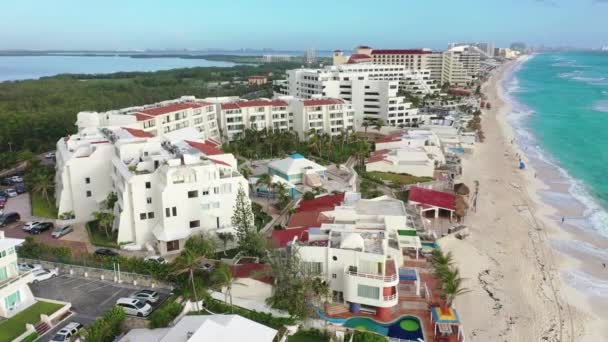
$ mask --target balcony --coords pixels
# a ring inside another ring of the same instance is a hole
[[[367,273],[353,271],[347,269],[345,272],[346,275],[352,276],[369,279],[378,280],[389,283],[394,282],[398,280],[398,278],[397,274],[387,275],[383,275]]]
[[[24,278],[25,278],[31,275],[32,273],[32,271],[27,271],[29,272],[25,272],[21,273],[21,271],[18,276],[14,277],[11,278],[2,283],[0,283],[0,290],[1,290],[11,285],[12,284],[17,282]]]

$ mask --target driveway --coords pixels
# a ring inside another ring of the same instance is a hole
[[[71,277],[67,275],[60,275],[60,276],[35,284],[30,284],[30,287],[35,297],[45,298],[69,302],[72,304],[73,315],[36,341],[49,341],[55,333],[68,323],[72,321],[76,321],[81,323],[86,326],[90,324],[106,311],[113,307],[118,299],[123,297],[127,297],[134,292],[143,288],[135,287],[129,284],[119,284],[109,281],[102,281],[98,279],[91,279],[76,277]],[[168,297],[168,293],[158,289],[160,300],[152,306],[156,308]]]
[[[52,230],[43,231],[41,234],[35,235],[30,234],[22,230],[24,223],[19,221],[18,223],[14,223],[2,228],[6,237],[24,239],[29,236],[33,237],[35,241],[43,243],[47,245],[58,247],[66,247],[70,249],[73,255],[78,255],[87,254],[87,244],[83,242],[67,240],[71,234],[75,234],[75,232],[69,234],[59,239],[55,239],[51,237]]]
[[[31,213],[31,205],[29,195],[28,193],[24,193],[12,198],[8,199],[5,205],[4,211],[5,213],[12,212],[16,212],[20,214],[21,220],[26,221],[30,221],[32,216]]]

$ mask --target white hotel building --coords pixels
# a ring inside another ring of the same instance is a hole
[[[93,212],[101,209],[109,193],[116,192],[118,200],[114,207],[115,221],[114,228],[118,230],[118,243],[123,243],[134,249],[154,248],[161,254],[178,252],[190,235],[202,232],[217,232],[232,229],[230,223],[237,190],[240,185],[248,192],[246,180],[237,172],[237,165],[234,157],[221,151],[217,142],[211,138],[205,139],[206,129],[199,129],[198,125],[175,128],[175,122],[188,122],[189,114],[184,118],[174,115],[185,111],[182,105],[176,112],[176,103],[155,107],[153,111],[117,114],[84,112],[78,114],[78,133],[61,139],[57,142],[56,163],[56,202],[60,214],[72,213],[79,222],[90,221]],[[195,116],[202,115],[208,118],[212,112],[215,116],[215,106],[202,105],[185,109]],[[151,121],[157,124],[144,128],[141,123]],[[217,126],[208,122],[207,127],[213,127],[212,132],[217,132]],[[193,111],[201,107],[200,115]],[[145,120],[140,120],[142,114],[147,115]],[[165,122],[166,116],[172,119]],[[166,132],[164,127],[170,127]]]
[[[401,65],[379,65],[364,63],[356,63],[325,67],[321,69],[296,69],[287,71],[288,79],[279,83],[279,94],[309,99],[317,97],[326,97],[342,99],[351,103],[356,114],[355,121],[356,128],[360,127],[364,119],[370,120],[381,119],[386,123],[393,125],[407,124],[413,122],[421,121],[422,117],[416,108],[411,108],[411,104],[405,101],[405,97],[398,95],[399,87],[407,75],[411,75],[408,83],[421,82],[419,88],[422,89],[426,87],[424,77],[415,77]]]
[[[291,246],[297,250],[305,270],[319,274],[328,282],[332,292],[333,302],[347,304],[351,312],[362,310],[372,311],[380,319],[388,319],[392,308],[398,304],[400,287],[399,269],[403,266],[403,255],[405,248],[417,251],[422,247],[414,229],[407,226],[407,216],[403,202],[392,198],[384,197],[366,200],[356,193],[346,193],[343,204],[321,214],[333,223],[324,223],[318,228],[308,229],[308,242],[295,241]],[[419,295],[421,285],[417,281],[412,293],[400,295]]]
[[[17,263],[17,257],[16,248],[24,242],[24,240],[5,237],[4,232],[0,230],[0,318],[9,318],[17,314],[37,302],[28,285],[29,282],[33,281],[33,276],[31,271],[27,272],[20,272]]]
[[[475,49],[469,46],[456,46],[443,53],[442,80],[442,84],[446,83],[457,86],[465,86],[476,80],[480,71],[480,53]]]

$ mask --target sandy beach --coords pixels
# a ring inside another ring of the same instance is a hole
[[[479,193],[476,211],[470,209],[464,223],[470,228],[472,235],[463,242],[450,237],[442,238],[440,243],[445,250],[452,252],[464,278],[466,287],[472,291],[459,297],[455,304],[460,313],[468,340],[483,341],[608,341],[608,324],[601,319],[604,308],[595,305],[578,291],[563,284],[560,273],[563,269],[581,266],[579,261],[559,253],[549,245],[553,239],[568,239],[570,235],[554,217],[560,217],[556,210],[542,202],[539,194],[546,186],[536,176],[537,171],[529,167],[524,170],[518,170],[519,159],[522,155],[512,130],[506,118],[511,109],[502,94],[502,78],[516,62],[511,62],[495,70],[482,89],[493,109],[483,111],[482,125],[486,141],[477,145],[474,153],[463,157],[463,180],[474,192],[475,182],[479,182]]]

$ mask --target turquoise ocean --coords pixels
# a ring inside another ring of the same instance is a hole
[[[559,52],[537,54],[516,65],[504,78],[503,85],[507,99],[512,105],[512,111],[507,118],[514,130],[519,144],[534,168],[548,170],[560,176],[541,180],[555,189],[541,193],[543,200],[556,208],[580,208],[575,215],[565,217],[569,225],[581,230],[593,239],[561,241],[552,241],[552,245],[563,252],[585,255],[586,260],[598,261],[596,265],[608,264],[608,252],[606,248],[608,237],[608,52]],[[565,272],[564,277],[574,286],[600,296],[608,296],[608,277],[596,277],[578,270]]]

